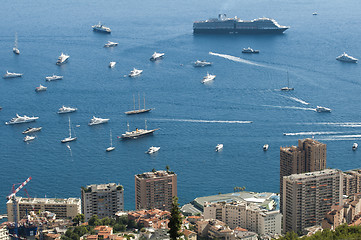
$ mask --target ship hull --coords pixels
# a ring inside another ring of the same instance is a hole
[[[138,109],[140,110],[136,110],[125,112],[125,114],[129,115],[136,114],[145,113],[150,111],[153,109]]]
[[[93,27],[93,31],[96,32],[101,33],[110,34],[111,32],[105,30],[95,29]]]
[[[194,28],[193,31],[194,34],[247,34],[251,35],[264,34],[281,34],[289,28],[269,29],[238,29],[234,28],[222,29],[204,29]]]
[[[150,130],[144,133],[144,132],[140,134],[136,134],[126,135],[124,134],[119,138],[124,139],[134,139],[145,136],[152,134],[157,130],[159,129],[152,129],[154,130]]]

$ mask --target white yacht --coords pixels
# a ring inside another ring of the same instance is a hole
[[[313,12],[312,15],[318,15],[318,13],[317,12]]]
[[[23,74],[21,73],[14,73],[7,71],[6,70],[6,74],[2,77],[5,78],[13,78],[22,77]]]
[[[58,65],[60,65],[66,63],[70,56],[63,53],[62,52],[58,59],[56,63]]]
[[[107,152],[113,151],[115,148],[112,144],[112,133],[110,129],[110,147],[107,148],[106,151]]]
[[[21,116],[20,117],[17,113],[16,115],[17,116],[13,118],[9,121],[4,123],[7,125],[18,124],[23,123],[32,122],[40,118],[38,117],[34,117],[36,116],[31,117],[25,116],[27,115]]]
[[[216,151],[218,152],[219,151],[223,149],[223,144],[217,144],[215,150]]]
[[[53,74],[53,76],[49,76],[45,77],[46,81],[50,81],[59,80],[63,79],[63,76],[61,76]]]
[[[25,136],[23,140],[24,140],[24,142],[30,141],[35,139],[35,136],[32,136],[28,135],[26,136]]]
[[[134,69],[130,72],[129,77],[135,77],[140,75],[143,71],[144,70],[138,70],[140,69],[132,68]]]
[[[264,145],[263,146],[263,150],[266,151],[268,150],[269,146],[270,145],[266,144]]]
[[[36,93],[37,92],[44,91],[48,90],[46,89],[48,88],[40,84],[40,86],[35,88]]]
[[[160,149],[160,147],[157,147],[151,146],[147,151],[146,153],[148,154],[152,154],[158,152]]]
[[[194,62],[194,67],[198,67],[211,66],[212,64],[213,63],[209,62],[202,60],[204,61],[196,60],[196,62]]]
[[[119,44],[115,42],[107,41],[109,42],[105,44],[104,47],[114,47],[118,45]]]
[[[354,151],[358,148],[358,144],[357,143],[353,143],[352,147],[352,151],[353,149]]]
[[[350,56],[344,52],[344,53],[336,58],[336,60],[342,61],[345,62],[357,63],[358,59],[354,58],[355,57]]]
[[[154,52],[155,53],[151,56],[150,60],[153,61],[155,61],[164,57],[165,54],[164,53],[160,53]]]
[[[109,64],[109,68],[114,68],[116,64],[116,62],[110,62]]]
[[[323,112],[331,112],[331,109],[326,107],[318,106],[316,107],[316,111],[320,113]]]
[[[27,129],[22,132],[22,134],[26,134],[36,132],[41,130],[43,128],[41,127],[36,128],[28,127]]]
[[[127,131],[119,137],[117,138],[128,139],[138,139],[136,138],[151,134],[156,131],[160,129],[159,128],[157,129],[148,130],[146,120],[145,121],[145,129],[141,129],[135,128],[137,129],[133,131],[129,131],[129,123],[128,125],[127,123],[128,130],[128,131]]]
[[[255,50],[249,47],[247,48],[243,48],[242,53],[259,53],[259,50]]]
[[[106,119],[98,118],[94,116],[93,117],[88,124],[89,126],[93,125],[104,124],[102,123],[106,123],[111,119]]]
[[[211,81],[215,79],[216,75],[212,75],[207,72],[207,75],[202,79],[201,83],[205,83]]]
[[[63,143],[65,143],[77,140],[77,137],[72,137],[71,127],[71,123],[70,118],[69,116],[69,137],[67,137],[60,141]]]
[[[103,25],[99,22],[97,25],[93,25],[92,27],[94,32],[95,31],[106,33],[111,33],[111,29],[110,28]]]
[[[77,111],[77,108],[67,107],[65,107],[64,105],[60,108],[59,109],[57,113],[60,114],[69,113]]]
[[[20,54],[20,50],[18,48],[18,43],[17,32],[15,35],[15,40],[13,50],[14,53],[18,55]]]

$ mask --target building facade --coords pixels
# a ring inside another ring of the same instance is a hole
[[[343,189],[343,194],[348,196],[361,192],[361,171],[360,169],[357,169],[353,170],[345,171],[343,174],[344,178]]]
[[[318,171],[322,170],[326,168],[326,164],[327,150],[326,144],[321,143],[311,138],[300,140],[298,142],[298,146],[284,147],[280,147],[280,185],[281,209],[280,207],[282,213],[283,209],[282,205],[283,189],[283,177],[288,176],[292,174],[297,174],[301,173]]]
[[[10,240],[9,233],[6,227],[7,226],[0,226],[0,240]]]
[[[264,209],[257,204],[244,201],[241,202],[223,203],[212,203],[210,204],[206,203],[204,207],[204,219],[216,219],[221,221],[225,223],[233,229],[237,227],[240,227],[256,233],[260,235],[264,235],[273,236],[277,234],[281,234],[282,215],[281,215],[279,210],[268,210]]]
[[[321,171],[299,174],[294,174],[283,178],[283,231],[286,232],[290,231],[301,232],[306,228],[316,225],[321,225],[322,220],[325,218],[326,213],[330,211],[332,205],[342,204],[342,200],[343,178],[342,171],[335,169],[325,169]]]
[[[120,211],[124,211],[124,191],[123,186],[113,183],[106,184],[98,184],[88,185],[86,188],[82,187],[81,194],[82,212],[84,215],[86,222],[94,215],[96,215],[101,219],[106,217],[110,217],[114,216],[116,212]]]
[[[154,208],[162,210],[170,211],[172,203],[172,198],[177,195],[177,176],[175,173],[166,171],[155,171],[153,172],[148,172],[141,174],[135,175],[135,194],[136,210],[146,209],[150,209]]]
[[[17,201],[16,206],[17,217],[18,221],[26,216],[30,211],[34,211],[37,215],[40,211],[41,212],[47,211],[56,214],[56,219],[73,219],[77,214],[81,213],[81,204],[80,199],[74,198],[63,199],[53,198],[30,198],[16,197]],[[14,221],[14,213],[13,209],[14,205],[11,198],[7,203],[7,207],[8,221]]]

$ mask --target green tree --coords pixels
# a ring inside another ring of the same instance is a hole
[[[97,226],[101,225],[101,221],[99,219],[97,215],[94,215],[89,219],[88,224],[91,226]]]
[[[152,172],[155,173],[156,171],[155,167],[154,169],[153,167]]]
[[[166,169],[167,173],[169,173],[169,169],[170,169],[168,164],[167,166],[166,164]]]
[[[80,225],[79,224],[84,222],[85,218],[84,219],[84,214],[77,214],[73,220],[72,220],[76,225]]]
[[[175,240],[182,235],[180,232],[182,224],[182,216],[179,208],[178,199],[175,195],[173,198],[171,212],[171,216],[168,226],[171,229],[167,232],[170,234],[170,238],[171,240]]]

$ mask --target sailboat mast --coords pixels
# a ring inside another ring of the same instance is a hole
[[[147,130],[147,120],[145,118],[145,130]]]
[[[288,85],[288,89],[289,87],[289,74],[287,70],[287,75]]]
[[[110,144],[112,148],[112,133],[110,129]]]
[[[70,116],[69,119],[69,138],[71,138],[71,127]]]
[[[138,99],[139,111],[140,109],[140,94],[138,92]]]
[[[133,104],[134,106],[133,107],[135,112],[135,95],[133,93]]]
[[[145,104],[145,92],[144,95],[144,109],[146,109]]]

